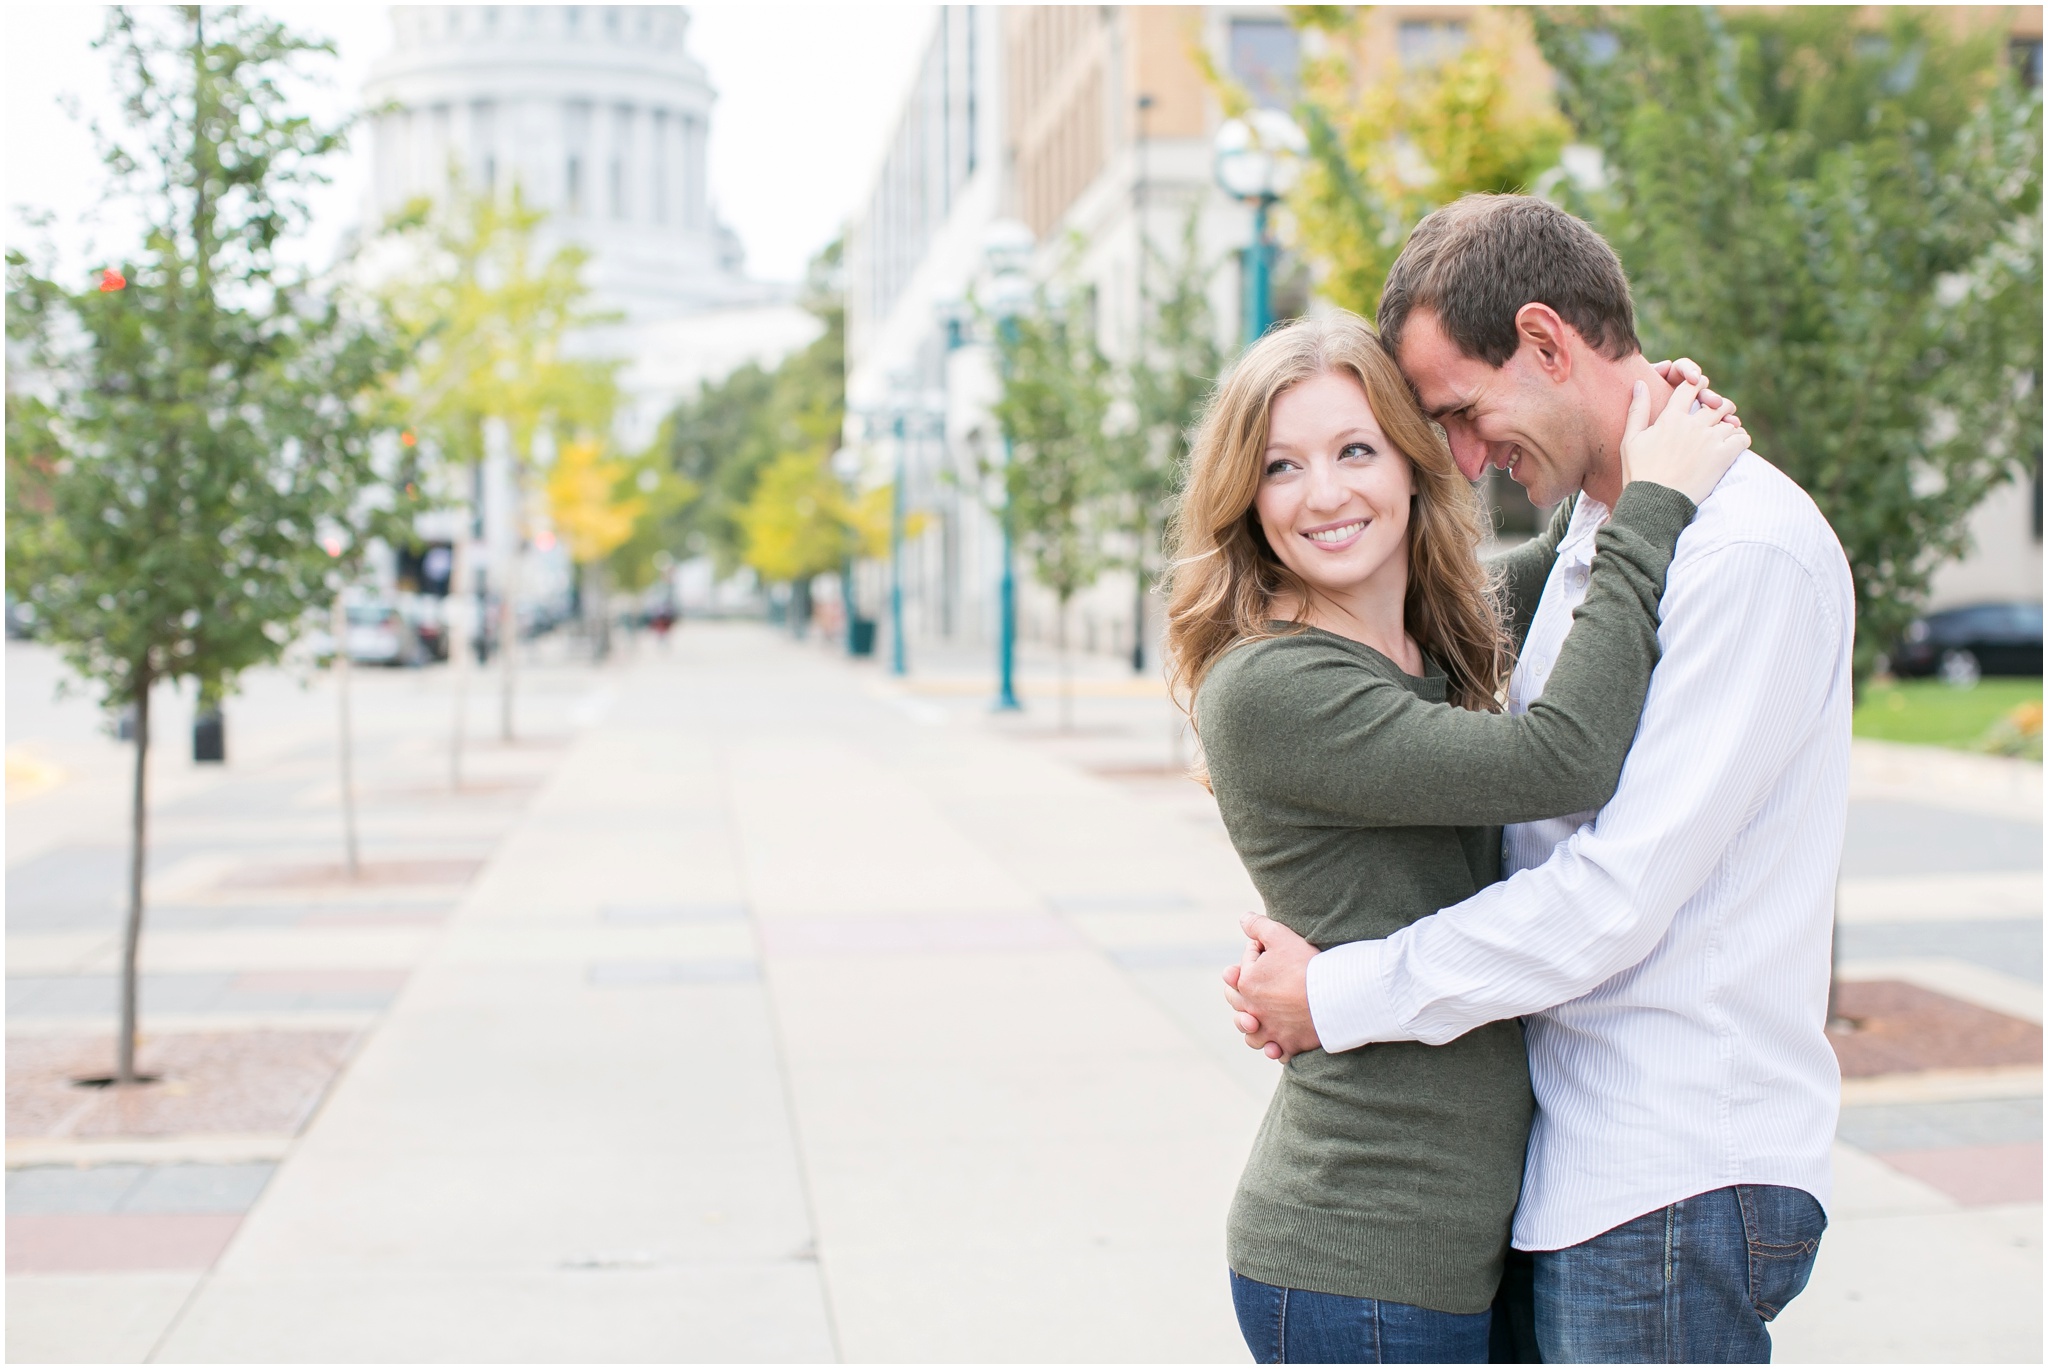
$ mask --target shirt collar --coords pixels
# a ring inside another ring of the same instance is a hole
[[[1578,496],[1569,524],[1558,546],[1559,559],[1590,560],[1595,536],[1612,514],[1610,508],[1582,491]]]

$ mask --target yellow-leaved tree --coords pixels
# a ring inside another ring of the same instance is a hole
[[[832,469],[828,455],[814,449],[787,452],[773,459],[762,471],[750,498],[737,517],[743,537],[742,559],[766,581],[792,586],[792,623],[800,630],[809,617],[809,584],[816,576],[842,571],[854,556],[878,557],[887,555],[893,486],[880,486],[853,496]],[[909,525],[905,536],[915,536],[919,528]]]
[[[609,652],[609,557],[628,544],[649,508],[648,496],[638,488],[636,463],[609,455],[603,442],[587,434],[563,444],[545,483],[553,523],[580,575],[582,605],[598,658]]]

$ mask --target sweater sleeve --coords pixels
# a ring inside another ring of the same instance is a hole
[[[1544,531],[1520,545],[1487,559],[1487,566],[1501,575],[1504,603],[1504,616],[1515,650],[1521,650],[1561,543],[1570,524],[1575,505],[1575,500],[1565,500],[1556,507]]]
[[[1696,510],[1688,498],[1669,488],[1638,481],[1628,486],[1599,538],[1588,592],[1540,699],[1525,715],[1487,713],[1426,701],[1337,651],[1297,650],[1271,653],[1275,670],[1229,672],[1217,696],[1198,708],[1206,756],[1218,790],[1303,825],[1410,826],[1495,824],[1528,821],[1599,807],[1613,795],[1657,658],[1658,607],[1676,542]]]

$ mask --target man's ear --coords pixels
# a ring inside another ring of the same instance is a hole
[[[1571,378],[1573,359],[1572,342],[1577,341],[1577,333],[1549,305],[1531,301],[1517,311],[1515,319],[1520,356],[1552,383],[1563,384]]]

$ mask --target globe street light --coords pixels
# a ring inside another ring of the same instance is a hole
[[[1028,227],[1017,220],[997,220],[984,233],[982,250],[989,277],[984,305],[997,322],[1002,335],[998,345],[1014,338],[1016,316],[1028,306],[1031,290],[1027,271],[1036,240]],[[1011,454],[1008,436],[998,424],[1004,485],[999,595],[998,692],[993,706],[996,711],[1017,711],[1022,708],[1015,691],[1016,599],[1014,567],[1014,522],[1007,480]]]
[[[1242,338],[1247,345],[1260,337],[1272,324],[1271,269],[1274,247],[1270,235],[1270,206],[1293,188],[1308,146],[1305,136],[1292,120],[1277,110],[1259,109],[1225,123],[1219,130],[1214,143],[1216,181],[1230,196],[1254,206],[1253,242],[1246,248]]]

